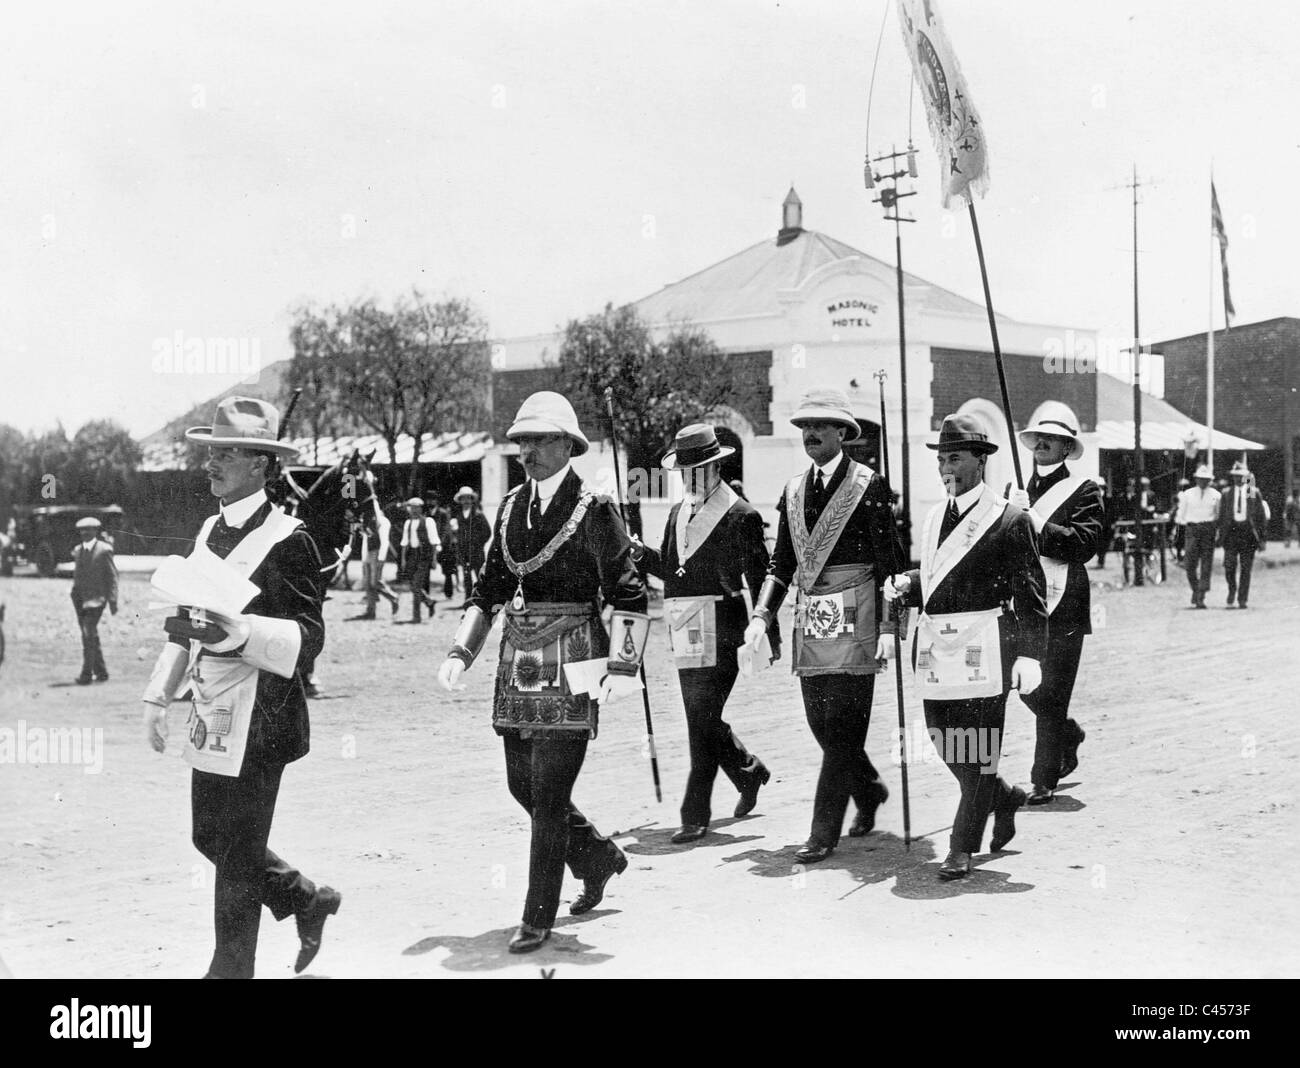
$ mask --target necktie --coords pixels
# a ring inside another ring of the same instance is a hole
[[[1036,471],[1031,477],[1027,487],[1027,492],[1030,498],[1031,504],[1036,503],[1037,499],[1040,494],[1041,482],[1042,481]]]
[[[1234,519],[1237,521],[1244,521],[1246,517],[1245,510],[1245,492],[1244,487],[1238,487],[1236,491],[1236,498],[1234,508]]]
[[[529,528],[535,530],[540,527],[542,520],[542,513],[540,505],[540,495],[535,491],[531,501],[528,516]]]
[[[942,544],[957,525],[959,520],[959,514],[955,499],[950,499],[948,506],[941,524],[939,543]]]

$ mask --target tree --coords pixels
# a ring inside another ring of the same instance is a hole
[[[0,424],[0,533],[5,528],[16,504],[27,503],[25,470],[28,445],[26,435],[16,428],[6,424]]]
[[[108,505],[127,499],[142,457],[142,450],[125,428],[111,419],[89,421],[79,429],[71,444],[67,473],[70,481],[75,483],[74,493],[78,504]]]
[[[71,479],[72,447],[61,424],[55,428],[29,440],[24,465],[24,496],[30,502],[47,505],[75,502],[75,485]]]
[[[608,427],[604,390],[612,386],[617,435],[626,452],[624,474],[632,482],[634,471],[654,471],[678,430],[684,425],[708,420],[736,398],[737,384],[734,367],[706,332],[689,324],[677,324],[661,342],[655,340],[633,306],[616,308],[608,304],[603,312],[580,321],[572,319],[565,329],[558,362],[561,385],[588,427]],[[641,532],[639,502],[631,493],[628,507],[629,523],[637,533]]]
[[[398,300],[393,316],[398,342],[407,358],[404,374],[404,429],[415,441],[408,494],[415,494],[417,468],[424,434],[480,428],[487,421],[487,401],[491,370],[486,322],[469,301],[453,298],[432,304],[416,289],[409,300]]]
[[[305,304],[292,309],[293,323],[289,332],[294,354],[291,359],[280,400],[280,410],[285,413],[295,389],[301,389],[302,393],[294,410],[294,419],[297,426],[305,427],[313,440],[312,463],[316,462],[315,448],[320,437],[337,435],[340,410],[337,380],[339,376],[339,357],[342,349],[336,323],[339,314],[336,308],[320,312]],[[284,430],[285,436],[296,437],[291,427]]]
[[[397,464],[397,441],[405,426],[405,404],[406,360],[398,340],[391,315],[379,308],[373,300],[368,299],[336,312],[332,317],[333,343],[338,346],[334,382],[337,392],[337,402],[362,424],[381,436],[387,443],[390,463]]]

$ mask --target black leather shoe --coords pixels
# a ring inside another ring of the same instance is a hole
[[[870,798],[867,807],[859,809],[848,832],[848,837],[862,837],[874,831],[876,812],[877,808],[888,799],[889,793],[887,787],[878,781],[870,785]]]
[[[1071,774],[1078,768],[1078,749],[1086,738],[1086,732],[1076,724],[1076,732],[1072,740],[1064,747],[1061,765],[1061,777]]]
[[[834,847],[821,844],[811,840],[794,853],[795,860],[803,864],[817,863],[826,859],[834,852]]]
[[[1248,608],[1248,604],[1245,602],[1241,602],[1238,606],[1240,610],[1245,610]]]
[[[83,686],[91,685],[92,679],[90,676],[86,676],[78,676],[74,681],[76,685]]]
[[[1032,789],[1027,798],[1027,804],[1032,806],[1043,805],[1052,802],[1054,795],[1053,789],[1046,787],[1035,785]]]
[[[769,781],[771,777],[770,770],[760,764],[755,772],[751,773],[750,782],[741,792],[733,813],[735,818],[740,818],[749,814],[756,806],[759,789]]]
[[[320,886],[317,891],[316,901],[310,909],[295,916],[300,942],[300,948],[294,967],[295,973],[301,973],[317,955],[321,946],[324,924],[328,916],[336,913],[341,903],[341,894],[328,886]]]
[[[527,953],[539,949],[549,938],[551,932],[549,928],[534,927],[528,924],[521,924],[508,943],[508,952],[515,954]]]
[[[698,840],[705,836],[707,829],[707,825],[683,825],[676,833],[671,836],[670,842],[674,844],[683,844]]]
[[[569,911],[571,915],[581,915],[597,907],[603,899],[605,886],[612,877],[625,871],[629,863],[626,855],[620,851],[618,860],[612,868],[602,875],[584,880],[584,891],[571,903]]]
[[[971,870],[971,854],[955,850],[950,850],[938,873],[940,880],[953,880],[963,878],[969,875]]]
[[[105,674],[93,676],[93,683],[101,683],[109,681],[109,676]]]
[[[1018,787],[1013,787],[1009,798],[994,814],[994,822],[990,845],[993,852],[1001,851],[1014,837],[1016,832],[1015,821],[1015,812],[1028,801],[1025,791]]]

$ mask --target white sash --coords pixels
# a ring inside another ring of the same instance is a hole
[[[196,770],[237,778],[241,771],[256,694],[259,669],[238,658],[202,657],[197,663],[198,677],[190,679],[192,701],[183,756]],[[245,578],[249,578],[273,547],[301,526],[301,522],[273,506],[263,523],[244,537],[222,562]],[[218,517],[214,515],[205,520],[192,554],[202,552],[212,555],[206,542]]]
[[[1032,507],[1045,522],[1082,486],[1090,480],[1083,476],[1072,475],[1050,486]],[[1063,598],[1067,582],[1069,563],[1040,553],[1040,561],[1046,580],[1045,592],[1049,617]]]
[[[739,498],[725,482],[720,482],[695,515],[691,517],[689,503],[684,500],[678,510],[675,525],[675,542],[679,569],[683,568],[688,560],[707,540],[717,525]]]
[[[1008,503],[985,484],[980,497],[976,504],[942,544],[938,543],[942,517],[947,507],[947,500],[932,508],[925,521],[922,542],[922,556],[920,572],[922,605],[924,605],[953,568],[1001,517]]]

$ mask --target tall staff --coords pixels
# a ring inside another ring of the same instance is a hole
[[[905,613],[895,601],[889,606],[897,623],[894,633],[894,654],[898,715],[905,848],[910,852],[910,802],[907,757],[907,742],[904,699],[901,626]],[[879,384],[880,401],[881,453],[884,477],[887,486],[891,486],[884,390],[885,371],[881,369],[874,372]]]
[[[656,797],[657,802],[662,802],[662,790],[645,669],[643,660],[639,667],[649,754]],[[611,443],[614,461],[616,484],[616,495],[620,516],[625,526],[627,522],[623,494],[623,486],[618,456],[617,431],[613,401],[613,387],[606,387],[604,394],[611,427]]]

